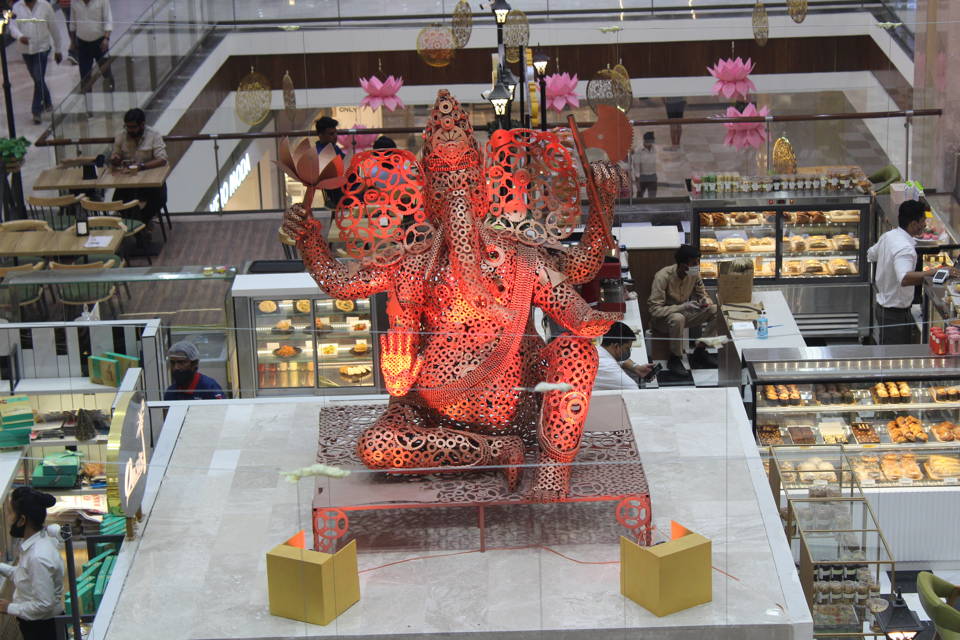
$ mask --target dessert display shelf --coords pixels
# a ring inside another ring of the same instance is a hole
[[[871,208],[869,196],[849,200],[763,199],[747,198],[729,201],[693,200],[693,242],[701,251],[701,272],[706,280],[716,279],[721,263],[739,258],[749,258],[753,263],[757,283],[842,281],[853,282],[863,281],[865,276],[865,252],[869,245]]]
[[[380,388],[377,360],[377,321],[375,300],[338,300],[321,293],[306,274],[239,275],[231,293],[237,357],[242,398],[266,395],[301,394],[305,391],[318,393],[375,392]]]

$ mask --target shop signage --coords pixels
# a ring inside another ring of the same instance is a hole
[[[145,488],[149,450],[147,442],[147,415],[145,398],[142,391],[122,393],[121,398],[115,409],[109,436],[107,461],[108,465],[108,506],[111,513],[132,517],[136,516],[141,504]]]
[[[246,152],[230,173],[223,181],[219,188],[218,194],[213,199],[209,206],[210,212],[215,212],[219,210],[221,206],[225,207],[230,199],[236,192],[242,183],[250,173],[252,169],[249,152]]]

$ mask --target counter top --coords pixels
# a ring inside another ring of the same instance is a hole
[[[777,290],[760,290],[754,289],[752,299],[754,303],[762,302],[768,318],[769,325],[768,338],[760,339],[755,337],[743,338],[732,338],[741,360],[745,349],[804,349],[806,345],[790,309],[781,291]]]
[[[326,628],[271,616],[267,609],[265,552],[301,529],[310,530],[310,508],[317,484],[314,478],[290,485],[277,474],[315,462],[318,412],[325,405],[385,402],[382,396],[322,398],[267,403],[238,401],[183,403],[187,414],[172,412],[163,432],[180,434],[168,467],[152,468],[148,481],[161,481],[157,498],[140,529],[143,533],[114,610],[101,609],[97,617],[113,615],[106,632],[95,639],[185,640],[194,638],[361,637],[492,632],[499,638],[522,638],[541,630],[563,630],[565,638],[597,638],[597,630],[650,629],[658,639],[804,639],[812,636],[812,624],[742,403],[734,389],[674,389],[622,393],[646,472],[658,531],[668,531],[671,518],[710,538],[713,545],[713,601],[660,619],[619,594],[618,544],[610,543],[553,545],[457,554],[359,551],[361,600]]]

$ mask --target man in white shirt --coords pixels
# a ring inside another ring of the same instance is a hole
[[[63,49],[60,32],[55,22],[53,9],[47,0],[21,0],[12,6],[13,18],[9,26],[11,36],[17,40],[18,46],[34,84],[34,90],[31,108],[34,124],[41,124],[41,115],[44,110],[52,110],[52,99],[45,81],[46,68],[52,42],[56,64],[61,64]]]
[[[630,359],[631,348],[636,338],[636,334],[628,326],[621,322],[615,322],[604,336],[597,347],[599,359],[598,368],[594,384],[594,390],[613,390],[634,389],[638,388],[638,381],[648,374],[651,369],[651,365],[641,365],[633,363]]]
[[[644,197],[657,198],[657,152],[654,135],[651,130],[643,134],[643,146],[634,152],[631,158],[631,171],[636,187],[636,198]]]
[[[915,237],[923,233],[926,225],[924,205],[920,201],[908,200],[900,205],[898,216],[898,227],[883,234],[876,243],[867,250],[868,261],[876,264],[874,284],[876,289],[877,321],[879,328],[879,343],[883,345],[894,344],[907,344],[912,342],[912,328],[914,324],[910,309],[914,299],[914,288],[922,283],[925,277],[931,277],[939,269],[935,268],[925,271],[916,271],[917,254]],[[957,276],[957,269],[952,269],[953,275]]]
[[[77,51],[80,75],[84,92],[89,89],[88,78],[95,61],[101,67],[107,89],[112,91],[113,79],[108,67],[103,66],[105,56],[109,48],[112,29],[112,14],[110,0],[73,0],[70,19],[68,27],[74,47]]]

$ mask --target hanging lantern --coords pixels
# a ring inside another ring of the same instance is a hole
[[[758,0],[753,10],[752,17],[752,24],[754,37],[757,44],[761,46],[765,46],[768,40],[769,34],[769,22],[768,15],[762,0]]]
[[[455,52],[455,41],[453,31],[447,27],[442,27],[438,22],[424,28],[419,32],[417,39],[417,51],[423,61],[430,66],[439,68],[447,66],[452,62]]]
[[[286,71],[282,80],[282,90],[284,106],[285,111],[291,122],[294,121],[296,114],[296,96],[293,82],[288,70]]]
[[[529,25],[528,20],[524,12],[520,10],[514,9],[509,12],[503,27],[503,40],[505,48],[504,55],[508,63],[516,63],[520,61],[519,48],[528,46],[529,42]]]
[[[466,47],[470,39],[472,31],[472,11],[467,0],[459,0],[452,13],[452,30],[454,38],[454,43],[456,48],[462,48]]]
[[[599,104],[604,104],[615,107],[625,113],[630,109],[633,99],[629,76],[625,75],[626,70],[621,64],[613,69],[608,68],[599,70],[588,83],[586,91],[588,104],[596,115]]]
[[[271,101],[271,90],[267,78],[263,75],[254,71],[252,66],[250,73],[243,77],[239,84],[236,95],[236,110],[237,116],[241,121],[250,126],[254,126],[264,121],[270,113]]]
[[[808,0],[787,0],[788,13],[795,23],[802,23],[807,15],[808,4]]]
[[[773,168],[775,173],[782,174],[795,174],[797,170],[797,158],[791,143],[785,136],[781,136],[775,142],[772,153],[773,157]]]

